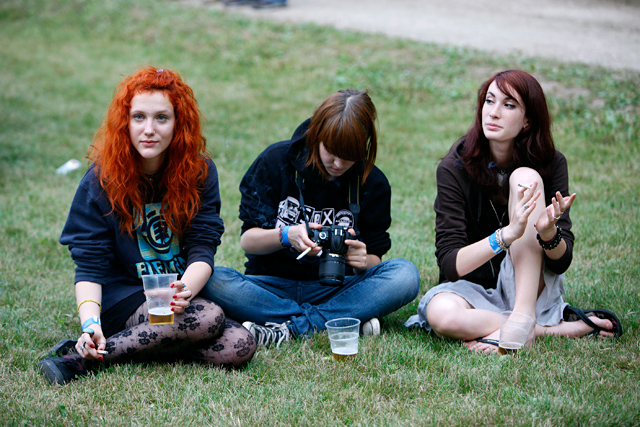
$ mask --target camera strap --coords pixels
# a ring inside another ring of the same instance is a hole
[[[355,234],[354,239],[358,238],[360,234],[358,228],[357,229],[358,216],[360,212],[359,198],[360,180],[360,173],[354,175],[354,182],[349,182],[349,187],[348,206],[354,217],[354,222],[353,227]],[[306,215],[306,207],[303,196],[303,189],[305,188],[304,179],[296,170],[296,176],[295,181],[299,191],[299,201],[302,207],[302,213],[308,234],[311,234],[311,232]]]

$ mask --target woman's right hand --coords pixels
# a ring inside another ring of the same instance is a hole
[[[504,240],[507,245],[511,245],[515,241],[523,235],[526,229],[530,215],[535,209],[537,201],[541,194],[541,191],[537,190],[538,183],[534,182],[530,189],[522,188],[518,188],[517,194],[518,200],[510,215],[510,224],[504,228],[502,234]]]
[[[310,239],[307,230],[306,225],[303,223],[293,226],[291,226],[288,231],[288,239],[291,245],[299,252],[303,252],[310,247],[312,249],[306,256],[313,256],[318,254],[323,248]],[[315,223],[309,223],[309,229],[321,229],[322,225]]]
[[[89,328],[85,330],[76,343],[75,347],[79,355],[86,359],[94,359],[102,361],[103,359],[103,355],[99,354],[98,350],[105,351],[106,343],[106,339],[101,328],[98,324],[92,324]],[[92,329],[93,333],[88,332]]]

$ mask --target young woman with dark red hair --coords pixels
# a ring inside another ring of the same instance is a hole
[[[622,332],[620,320],[608,310],[579,310],[562,301],[564,273],[571,264],[574,238],[568,212],[577,195],[569,193],[567,159],[555,149],[550,130],[550,119],[543,91],[536,79],[522,71],[510,70],[498,73],[485,82],[479,90],[475,123],[442,160],[437,169],[437,195],[434,205],[436,216],[436,254],[440,271],[440,285],[430,289],[420,302],[417,315],[406,321],[406,326],[419,325],[439,336],[464,340],[468,349],[487,353],[496,352],[499,335],[499,313],[508,310],[523,313],[536,320],[534,336],[557,335],[577,337],[589,334],[605,337],[619,336]]]
[[[241,194],[240,217],[242,223],[241,245],[248,259],[245,274],[226,268],[217,268],[202,294],[220,305],[228,314],[244,323],[260,344],[269,345],[324,330],[326,321],[342,317],[353,317],[362,320],[362,333],[370,335],[380,335],[380,318],[411,302],[419,290],[420,274],[412,262],[402,259],[381,260],[390,247],[392,241],[387,231],[390,225],[391,188],[383,172],[374,165],[377,152],[376,109],[368,93],[350,89],[333,93],[320,104],[311,118],[303,122],[288,140],[272,144],[260,154],[246,173],[240,185]],[[322,242],[310,235],[323,230],[331,238]]]
[[[77,353],[50,357],[40,362],[42,371],[51,383],[65,383],[85,374],[100,362],[119,363],[131,361],[176,360],[193,361],[227,367],[239,367],[250,360],[256,348],[254,339],[249,332],[236,322],[226,318],[220,306],[197,296],[213,272],[215,254],[225,228],[220,217],[220,200],[216,167],[206,153],[206,141],[201,131],[200,114],[192,91],[175,71],[148,67],[124,79],[118,86],[103,123],[97,132],[89,157],[93,162],[81,182],[74,199],[60,241],[68,246],[76,266],[75,289],[78,312],[83,331],[77,342],[61,341],[52,352],[65,353],[74,343]],[[141,277],[146,274],[177,273],[181,278],[172,284],[175,289],[173,307],[175,324],[152,327],[149,323]]]

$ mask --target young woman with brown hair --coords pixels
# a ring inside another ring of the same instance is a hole
[[[245,274],[226,268],[217,268],[202,294],[218,304],[231,316],[243,321],[261,344],[268,345],[325,329],[325,321],[341,317],[355,317],[363,322],[362,333],[374,335],[380,334],[379,318],[396,310],[414,299],[419,289],[420,274],[411,262],[401,259],[381,260],[392,244],[389,236],[391,189],[385,175],[374,165],[377,153],[376,108],[367,93],[354,90],[342,90],[331,95],[322,102],[311,117],[301,124],[290,139],[271,145],[260,154],[246,173],[240,185],[241,194],[240,217],[243,223],[241,245],[248,259]],[[346,236],[342,249],[330,248],[309,236],[323,229]],[[344,271],[344,277],[337,279],[328,270],[334,268]]]
[[[406,326],[419,325],[441,336],[464,340],[471,351],[496,352],[499,334],[499,312],[510,310],[525,314],[537,320],[535,335],[562,335],[575,337],[592,334],[604,337],[619,336],[622,332],[620,320],[608,310],[590,310],[586,312],[569,306],[562,300],[564,275],[572,260],[574,236],[571,231],[570,208],[577,195],[569,193],[567,159],[554,148],[545,96],[537,80],[523,71],[511,70],[498,73],[485,82],[479,90],[475,122],[469,132],[458,141],[440,163],[437,170],[437,195],[434,205],[436,216],[436,254],[440,271],[440,285],[430,289],[420,302],[417,315],[407,321]]]
[[[220,217],[220,200],[216,167],[206,153],[206,141],[201,131],[200,114],[192,90],[175,71],[148,67],[124,79],[118,86],[102,125],[96,134],[89,157],[93,162],[79,185],[60,242],[68,246],[76,266],[75,289],[78,311],[83,332],[75,344],[76,353],[47,358],[40,362],[42,371],[51,383],[67,383],[79,375],[84,375],[100,361],[110,363],[178,359],[228,367],[238,367],[249,361],[255,351],[255,341],[249,332],[234,321],[227,319],[219,306],[197,295],[212,274],[215,254],[225,228]],[[173,283],[175,324],[150,327],[141,278],[144,274],[177,273],[181,278]],[[53,349],[61,351],[69,350],[69,342],[62,342]]]

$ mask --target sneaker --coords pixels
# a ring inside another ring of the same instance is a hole
[[[81,356],[75,354],[58,357],[51,357],[43,359],[39,363],[42,372],[50,384],[56,384],[63,385],[70,382],[78,377],[87,376],[88,373],[85,367],[84,360]]]
[[[377,318],[373,318],[368,321],[362,324],[362,336],[379,336],[381,332],[380,322]]]
[[[77,341],[71,340],[61,340],[53,346],[51,350],[48,352],[47,357],[63,356],[73,352],[75,352],[75,345]]]
[[[289,321],[281,324],[267,322],[264,326],[248,321],[243,323],[243,325],[253,336],[258,344],[267,347],[275,343],[277,349],[283,341],[289,341],[291,334],[288,327]]]

